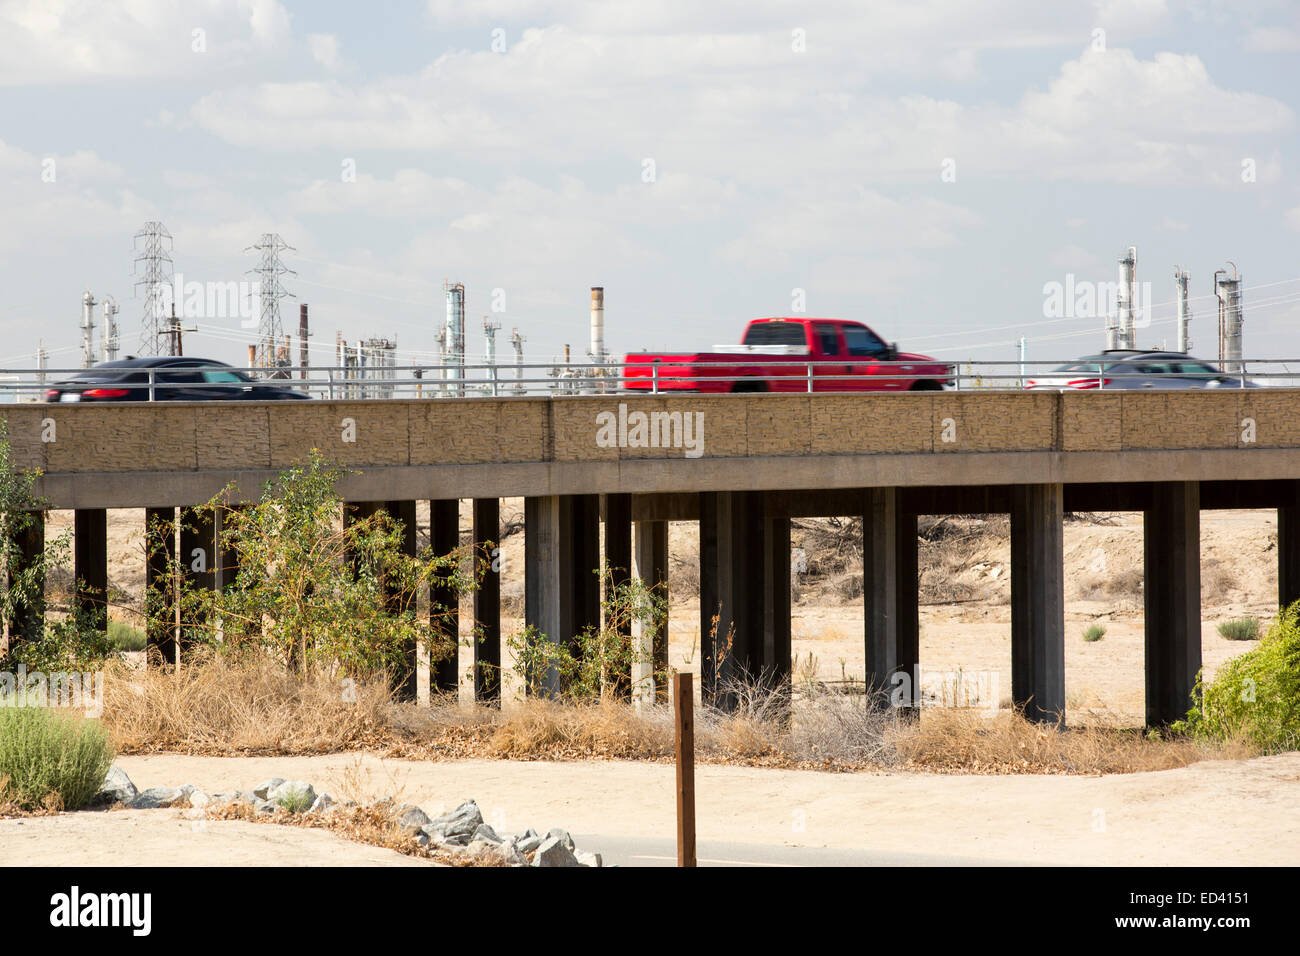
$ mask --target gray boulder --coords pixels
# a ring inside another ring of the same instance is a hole
[[[283,778],[274,777],[265,781],[253,788],[252,793],[255,798],[262,800],[266,800],[270,791],[286,782]]]
[[[396,822],[404,831],[411,830],[419,830],[432,822],[422,809],[417,806],[407,804],[398,808],[396,812]]]
[[[548,836],[535,852],[532,863],[532,867],[576,867],[581,865],[562,840],[558,838]]]
[[[568,831],[560,828],[554,828],[547,832],[547,838],[552,838],[557,839],[564,844],[567,850],[571,853],[576,852],[576,846]]]
[[[450,813],[437,817],[422,829],[436,842],[453,844],[463,846],[468,844],[476,831],[484,822],[477,805],[471,800],[463,804]]]
[[[479,825],[471,836],[470,843],[482,841],[499,847],[504,841],[489,824],[484,823]]]
[[[169,807],[183,801],[189,794],[181,788],[155,787],[146,790],[138,794],[129,804],[131,809],[151,809]]]
[[[253,802],[254,812],[260,815],[266,815],[273,814],[278,807],[278,805],[268,800],[257,799]]]
[[[545,839],[530,828],[525,833],[525,834],[517,839],[517,846],[520,852],[526,854],[531,853],[539,847]]]
[[[316,799],[312,805],[309,812],[316,813],[322,813],[335,806],[335,801],[326,793],[321,793]]]
[[[515,839],[512,839],[499,847],[499,851],[508,866],[529,866],[527,857],[521,852]]]
[[[215,802],[213,797],[199,790],[195,790],[189,794],[189,803],[191,808],[200,809],[205,808]]]
[[[116,766],[112,766],[109,770],[102,785],[93,802],[97,804],[110,804],[121,803],[129,805],[139,794],[138,790],[123,770]]]
[[[577,860],[580,865],[590,867],[601,868],[603,864],[601,855],[597,853],[580,851],[575,854]]]

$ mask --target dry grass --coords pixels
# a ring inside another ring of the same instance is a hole
[[[177,673],[159,666],[141,670],[118,664],[106,672],[103,722],[120,752],[174,751],[251,754],[322,753],[381,745],[389,733],[389,695],[380,683],[346,683],[321,673],[300,679],[264,658],[207,654],[190,658]]]
[[[337,680],[291,678],[269,660],[213,658],[184,668],[179,676],[159,670],[114,673],[107,679],[104,721],[121,753],[172,751],[218,755],[299,754],[358,751],[421,759],[583,760],[587,759],[672,760],[673,715],[666,705],[637,709],[614,702],[578,705],[536,698],[499,709],[438,699],[429,708],[393,702],[382,686],[357,684],[354,701],[344,700]],[[732,687],[739,706],[729,714],[704,706],[696,714],[696,753],[700,762],[830,770],[897,768],[958,772],[1019,773],[1123,773],[1179,767],[1207,757],[1246,757],[1254,754],[1241,746],[1213,749],[1181,739],[1149,739],[1140,732],[1107,727],[1058,730],[1037,725],[1010,711],[988,718],[981,710],[926,707],[919,721],[809,678],[797,681],[792,702],[759,686]],[[377,785],[358,764],[332,785],[345,798],[361,804]],[[389,798],[401,793],[401,781],[389,780],[380,788]]]

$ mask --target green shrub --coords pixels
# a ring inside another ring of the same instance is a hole
[[[1096,624],[1091,624],[1083,631],[1083,640],[1087,642],[1095,642],[1101,640],[1105,634],[1107,629],[1104,625]]]
[[[0,802],[10,802],[28,810],[46,805],[52,794],[62,809],[73,810],[86,805],[99,790],[111,765],[112,753],[107,733],[97,722],[50,708],[0,705]]]
[[[108,626],[108,637],[110,642],[115,649],[122,652],[129,651],[143,651],[146,646],[146,635],[144,631],[122,621],[116,620],[110,620]]]
[[[1209,685],[1199,678],[1196,689],[1200,705],[1192,708],[1186,720],[1174,724],[1174,730],[1207,739],[1224,740],[1240,739],[1265,752],[1300,749],[1300,601],[1281,612],[1257,647],[1227,662],[1217,677]]]
[[[1219,634],[1226,639],[1230,640],[1249,641],[1257,640],[1259,636],[1259,620],[1252,617],[1243,617],[1226,620],[1219,623],[1217,629]]]

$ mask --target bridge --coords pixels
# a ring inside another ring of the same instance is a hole
[[[140,508],[167,519],[233,485],[236,499],[257,499],[264,482],[317,449],[324,459],[351,469],[338,488],[356,513],[383,508],[413,527],[416,500],[431,501],[431,544],[442,552],[457,547],[459,499],[473,499],[474,540],[497,541],[501,497],[525,498],[526,624],[562,640],[599,620],[601,532],[606,562],[652,584],[667,582],[667,521],[700,522],[702,683],[708,694],[743,672],[790,680],[790,518],[853,514],[863,518],[865,680],[881,687],[919,663],[916,520],[922,514],[1009,513],[1011,520],[1012,698],[1037,720],[1060,721],[1065,711],[1063,521],[1065,512],[1133,510],[1145,513],[1146,721],[1160,726],[1185,714],[1200,663],[1199,511],[1203,508],[1278,508],[1280,603],[1300,600],[1300,389],[1152,391],[1019,392],[984,390],[925,393],[532,396],[345,401],[9,405],[2,411],[16,466],[41,470],[37,490],[53,508],[75,510],[75,573],[93,589],[106,585],[106,508]],[[495,580],[475,595],[475,617],[487,638],[473,650],[477,662],[500,664],[500,594]],[[223,586],[219,520],[189,533],[179,546],[212,548],[207,586]],[[434,676],[440,687],[455,689],[457,661],[449,661]],[[717,615],[716,633],[735,632],[726,654],[708,645]],[[42,545],[39,524],[22,546],[31,554]],[[661,627],[655,660],[666,665],[667,642]]]

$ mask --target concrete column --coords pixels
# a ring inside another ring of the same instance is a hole
[[[909,675],[910,701],[900,701],[908,715],[915,716],[920,689],[914,684],[920,674],[919,665],[919,584],[917,515],[900,509],[896,510],[895,552],[896,614],[897,628],[896,672]]]
[[[863,489],[863,572],[865,651],[865,677],[868,694],[878,703],[888,702],[899,668],[899,633],[897,556],[898,512],[897,489],[889,487]]]
[[[791,523],[789,517],[764,517],[763,522],[763,630],[760,668],[765,685],[789,702],[792,690],[791,603]]]
[[[74,512],[74,573],[77,591],[77,605],[96,631],[106,631],[108,618],[107,605],[108,574],[107,567],[107,513],[105,509],[79,509]]]
[[[1300,482],[1290,482],[1297,489],[1288,496],[1293,499],[1287,504],[1277,508],[1278,538],[1278,599],[1280,607],[1288,607],[1300,599]]]
[[[473,500],[473,535],[476,558],[487,563],[473,596],[474,617],[479,633],[474,643],[475,701],[500,704],[501,637],[500,604],[502,566],[500,562],[500,551],[495,556],[492,551],[500,546],[500,527],[499,498],[486,498]]]
[[[599,622],[598,552],[599,538],[599,498],[593,495],[561,495],[525,498],[525,623],[536,629],[542,639],[567,645],[576,653],[575,635]],[[547,696],[561,693],[560,675],[551,672],[546,674],[529,674],[529,683]]]
[[[717,609],[711,612],[701,603],[702,631],[712,629],[712,616],[717,615],[716,633],[712,641],[701,640],[702,655],[708,645],[713,661],[701,660],[701,669],[711,662],[712,686],[702,681],[702,692],[722,709],[733,709],[737,703],[733,682],[754,680],[762,674],[767,581],[764,539],[764,498],[762,492],[727,492],[701,495],[701,595]]]
[[[215,519],[215,551],[217,563],[214,573],[214,587],[221,590],[227,590],[235,585],[238,573],[238,553],[226,531],[230,526],[230,517],[235,508],[228,506],[219,506],[216,511]]]
[[[716,660],[716,633],[719,629],[720,610],[718,584],[718,512],[720,492],[704,492],[699,495],[698,541],[699,559],[699,663],[701,700],[707,703],[715,699],[717,681]]]
[[[454,588],[439,583],[431,589],[431,625],[442,637],[444,644],[443,656],[432,665],[434,687],[440,692],[457,693],[459,686],[459,595]],[[430,502],[431,529],[430,534],[431,549],[439,556],[450,554],[459,548],[459,499],[437,499]],[[450,642],[450,654],[445,653],[445,642]]]
[[[175,663],[177,658],[174,584],[168,572],[176,557],[176,508],[146,508],[146,593],[145,598],[146,616],[147,659],[153,658],[155,650],[163,663]]]
[[[665,704],[669,701],[668,674],[668,521],[641,521],[634,524],[633,574],[647,587],[652,588],[665,603],[665,610],[653,624],[652,644],[649,648],[638,642],[638,655],[643,661],[634,674],[634,681],[644,699],[648,699],[652,692],[655,700]],[[639,621],[633,627],[633,639],[639,642],[645,639],[644,629]]]
[[[1013,485],[1011,493],[1012,699],[1017,706],[1022,706],[1027,717],[1038,722],[1063,724],[1065,715],[1064,644],[1063,489],[1061,484]]]
[[[204,590],[213,590],[216,586],[216,567],[218,563],[215,518],[213,511],[204,509],[180,508],[179,512],[180,538],[179,565],[186,579],[193,587]],[[194,615],[182,608],[181,633],[182,652],[191,642],[193,635],[187,633],[190,628],[197,626],[200,622],[193,619]]]
[[[1144,513],[1144,585],[1146,665],[1146,725],[1157,728],[1184,717],[1192,705],[1196,675],[1201,666],[1199,487],[1198,482],[1174,482],[1154,484],[1150,507]]]
[[[10,587],[19,573],[32,567],[42,561],[45,544],[45,522],[46,516],[44,512],[28,512],[25,526],[17,531],[15,542],[18,566],[9,570]],[[45,581],[43,573],[32,596],[33,600],[28,606],[15,607],[10,625],[10,640],[21,637],[26,640],[37,640],[43,632],[45,605],[44,589]]]
[[[604,496],[605,566],[608,572],[604,582],[606,591],[605,600],[607,605],[616,589],[630,580],[632,571],[632,539],[631,494],[612,494]],[[612,675],[614,696],[619,699],[627,699],[631,696],[632,676],[630,666],[628,672]],[[631,629],[629,621],[628,626],[620,628],[622,635],[630,645]],[[605,621],[608,627],[608,610]]]

